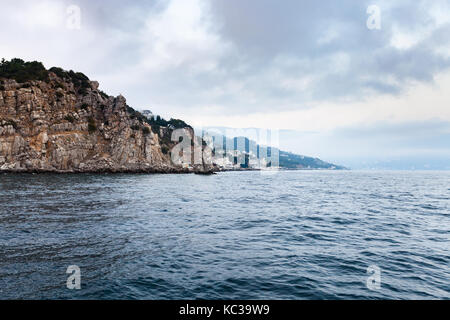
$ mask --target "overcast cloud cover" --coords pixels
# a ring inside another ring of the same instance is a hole
[[[84,72],[92,79],[100,81],[103,90],[113,95],[124,94],[130,105],[138,109],[149,108],[158,114],[184,119],[195,125],[211,125],[235,127],[274,127],[286,130],[281,146],[295,152],[317,156],[357,167],[366,159],[382,161],[416,157],[419,161],[418,167],[431,166],[431,158],[440,163],[450,162],[450,92],[450,2],[445,0],[423,1],[380,1],[239,0],[103,1],[1,0],[0,16],[0,56],[5,58],[20,57],[26,60],[40,60],[48,67],[57,66]],[[68,5],[78,5],[81,10],[81,30],[71,30],[66,27]],[[381,10],[381,30],[369,30],[366,25],[368,5],[377,5]]]

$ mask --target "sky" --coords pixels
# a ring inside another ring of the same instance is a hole
[[[167,118],[181,118],[195,127],[267,128],[280,130],[280,147],[285,150],[320,158],[355,168],[450,169],[450,1],[326,0],[319,1],[299,0],[145,0],[128,1],[72,0],[0,0],[0,57],[42,61],[46,67],[58,66],[79,71],[100,82],[101,89],[111,95],[125,95],[129,105],[139,110],[148,109]]]

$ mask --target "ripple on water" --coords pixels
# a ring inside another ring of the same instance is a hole
[[[37,299],[327,299],[423,299],[450,298],[450,261],[448,235],[450,231],[450,205],[448,184],[450,172],[362,172],[290,171],[268,177],[255,172],[223,173],[213,176],[169,175],[2,175],[0,182],[0,244],[0,299],[26,298]],[[83,289],[76,292],[65,290],[67,266],[76,264],[82,269]],[[381,291],[371,291],[366,288],[367,268],[376,264],[382,271]]]

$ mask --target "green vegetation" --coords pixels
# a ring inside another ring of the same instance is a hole
[[[100,90],[99,92],[101,96],[105,99],[108,99],[109,97],[106,93]]]
[[[173,119],[173,118],[168,121],[168,125],[170,125],[177,129],[184,128],[190,128],[190,127],[187,123],[182,120],[178,119]]]
[[[73,116],[69,115],[68,114],[65,118],[65,120],[70,121],[68,122],[74,123],[75,120]]]
[[[74,72],[73,70],[67,71],[66,71],[61,68],[55,67],[49,68],[49,72],[51,72],[55,74],[60,78],[62,79],[69,80],[75,84],[75,86],[83,88],[90,88],[89,78],[87,76],[80,72]]]
[[[167,146],[163,145],[161,148],[162,153],[166,155],[169,153],[169,148]]]
[[[159,135],[160,133],[160,126],[155,124],[152,124],[151,127],[153,132]]]
[[[97,129],[97,127],[94,119],[93,118],[89,118],[88,121],[88,130],[90,134],[94,133]]]
[[[32,80],[49,82],[49,72],[53,73],[61,79],[72,82],[74,85],[78,94],[85,95],[91,87],[89,78],[81,72],[67,71],[57,67],[53,67],[47,70],[41,62],[34,61],[30,62],[26,62],[21,59],[15,58],[10,61],[2,59],[0,63],[0,78],[14,79],[19,83],[24,83]],[[56,83],[54,88],[64,88],[64,86],[60,83]],[[101,93],[103,97],[107,94]]]
[[[150,129],[147,127],[143,127],[142,130],[144,135],[149,135],[150,133]]]
[[[131,119],[137,119],[142,121],[143,122],[145,121],[146,117],[144,116],[139,112],[135,110],[131,107],[127,105],[126,108],[129,115]]]
[[[55,73],[58,77],[63,79],[67,79],[69,78],[67,72],[65,71],[61,68],[56,67],[52,67],[49,71]]]
[[[88,91],[84,88],[81,88],[76,92],[80,95],[87,95]]]
[[[57,75],[59,78],[72,82],[77,89],[77,93],[81,95],[85,95],[88,93],[88,89],[91,88],[90,81],[88,77],[84,74],[80,72],[74,72],[73,70],[67,71],[66,71],[61,68],[55,67],[53,67],[49,69],[49,71]]]
[[[41,62],[34,61],[32,62],[25,62],[21,59],[16,58],[9,61],[4,60],[6,59],[2,59],[0,63],[0,77],[4,78],[13,79],[17,81],[18,83],[22,83],[33,80],[45,81],[48,82],[49,80],[48,72],[45,68]]]
[[[87,106],[89,105],[85,103],[81,105],[81,109],[83,110],[87,110],[89,106]]]
[[[167,131],[164,131],[164,133],[161,137],[161,143],[165,145],[171,145],[173,143],[171,139],[171,133]]]
[[[58,83],[55,83],[54,87],[57,89],[64,89],[64,87],[61,83],[57,82]]]
[[[127,105],[127,111],[131,119],[136,119],[142,122],[149,124],[151,127],[153,132],[159,135],[161,127],[170,127],[171,129],[192,128],[183,121],[178,119],[171,119],[168,121],[158,116],[156,118],[150,119],[146,117],[141,113],[135,110],[131,107]]]
[[[186,128],[190,128],[190,126],[183,121],[178,119],[171,119],[168,121],[164,119],[159,116],[157,116],[157,117],[147,121],[150,125],[155,125],[161,127],[171,127],[175,129]]]

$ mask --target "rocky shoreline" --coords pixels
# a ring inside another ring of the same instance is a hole
[[[188,174],[209,175],[213,175],[221,171],[208,170],[200,171],[190,170],[188,169],[174,168],[164,170],[160,169],[144,169],[140,170],[122,169],[110,169],[88,170],[81,171],[79,170],[55,170],[25,169],[18,169],[0,170],[0,174],[62,174],[60,175],[69,174]]]
[[[184,168],[172,162],[170,149],[176,144],[170,139],[175,128],[156,125],[152,125],[147,118],[126,104],[124,96],[112,97],[99,90],[99,83],[91,80],[81,73],[54,68],[47,70],[40,64],[33,63],[33,70],[39,69],[39,76],[43,79],[35,80],[19,81],[12,76],[5,78],[9,64],[15,63],[13,70],[20,69],[27,70],[28,63],[14,58],[11,62],[3,62],[0,69],[0,172],[17,173],[158,173],[201,173],[210,174],[218,169],[211,164],[203,163],[192,168]],[[193,138],[195,133],[191,127],[183,127]]]

